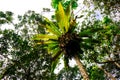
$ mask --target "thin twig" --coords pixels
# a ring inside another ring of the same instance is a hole
[[[101,67],[99,66],[97,67],[104,71],[105,74],[112,80],[117,80],[111,75],[113,74],[111,74]]]
[[[109,61],[101,62],[95,61],[96,63],[101,64],[110,63],[114,63],[120,61],[120,60],[113,60],[115,61],[110,60]]]

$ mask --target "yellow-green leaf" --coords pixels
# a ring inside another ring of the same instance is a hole
[[[46,40],[53,39],[57,40],[59,38],[55,35],[43,34],[39,34],[35,35],[33,39],[36,40]]]
[[[40,41],[36,43],[40,45],[43,44],[47,44],[47,45],[51,43],[51,44],[55,42],[51,41],[45,40],[47,41]]]
[[[49,32],[54,34],[58,36],[62,35],[61,34],[61,32],[60,32],[58,27],[56,25],[55,26],[53,22],[49,21],[49,19],[45,18],[45,20],[46,20],[48,24],[45,25],[47,26],[45,26]]]
[[[60,52],[60,48],[58,47],[57,47],[53,50],[51,50],[52,56],[53,58],[57,53],[59,50]]]
[[[70,24],[70,5],[69,5],[66,10],[65,13],[65,26],[66,32],[68,32]]]
[[[58,23],[58,25],[60,29],[62,32],[63,33],[68,32],[69,27],[70,23],[70,5],[66,10],[65,12],[64,10],[61,3],[59,3],[58,8],[58,10],[56,12],[56,19]]]
[[[59,55],[58,56],[53,62],[52,60],[51,71],[53,73],[56,67],[60,60],[60,57],[64,54],[61,54]],[[58,52],[59,54],[59,51]]]
[[[50,26],[46,25],[47,30],[46,28],[46,30],[51,33],[57,36],[60,36],[61,34],[59,30],[57,29],[52,25]]]

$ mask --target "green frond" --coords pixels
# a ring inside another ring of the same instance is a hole
[[[49,20],[50,19],[45,18],[46,22],[47,22],[46,26],[45,26],[47,31],[49,31],[49,32],[54,34],[58,36],[62,35],[61,34],[60,30],[59,29],[54,23]]]
[[[52,56],[55,52],[56,53],[60,50],[56,49],[58,48],[58,43],[55,42],[53,43],[48,44],[47,49],[48,49],[48,53],[52,53]]]
[[[90,36],[94,33],[99,31],[103,31],[105,29],[101,28],[91,28],[93,29],[88,29],[80,32],[79,35],[82,37],[86,37]]]
[[[61,50],[59,49],[61,48],[57,47],[51,50],[52,56],[53,57]]]
[[[45,44],[49,45],[47,44],[53,44],[55,42],[47,40],[43,41],[44,40],[36,42],[37,45]]]
[[[53,39],[57,40],[59,38],[55,35],[43,34],[38,34],[34,36],[33,39],[36,40],[46,40]]]
[[[58,25],[60,29],[63,33],[65,32],[64,29],[64,24],[63,26],[64,20],[64,14],[65,16],[64,10],[61,3],[59,3],[58,8],[58,10],[56,12],[56,19],[58,23]]]
[[[65,26],[66,32],[68,32],[70,25],[70,16],[71,14],[70,9],[70,5],[69,5],[66,10],[65,13]]]
[[[56,60],[52,62],[51,69],[51,73],[53,73],[56,67],[60,60],[61,59],[56,59]]]
[[[56,67],[60,60],[60,58],[63,54],[62,55],[60,50],[56,53],[57,57],[56,55],[52,61],[51,72],[53,73]],[[59,55],[58,56],[58,54],[59,54]]]
[[[69,60],[65,55],[64,58],[64,65],[67,70],[69,67]]]
[[[60,36],[61,34],[62,33],[58,30],[60,29],[58,29],[53,26],[46,25],[46,31],[48,31],[48,32],[53,34],[57,36]]]
[[[60,2],[58,6],[58,10],[56,11],[56,19],[58,23],[58,25],[63,34],[64,33],[67,32],[69,28],[69,19],[70,19],[70,8],[68,8],[69,9],[68,12],[67,11],[65,12],[64,9],[63,9],[62,4]],[[67,13],[66,13],[67,12]]]

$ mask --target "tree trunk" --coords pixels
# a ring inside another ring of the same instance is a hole
[[[89,76],[88,76],[87,72],[82,63],[78,57],[79,56],[75,55],[74,58],[78,66],[80,72],[83,77],[84,80],[89,80]]]

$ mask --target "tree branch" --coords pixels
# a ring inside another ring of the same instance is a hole
[[[111,63],[117,62],[120,61],[120,60],[115,60],[113,61],[111,60],[103,62],[96,61],[94,60],[96,63],[100,64]]]
[[[111,74],[101,67],[98,66],[98,68],[99,68],[104,71],[105,74],[112,80],[117,80],[111,75],[113,74]]]

